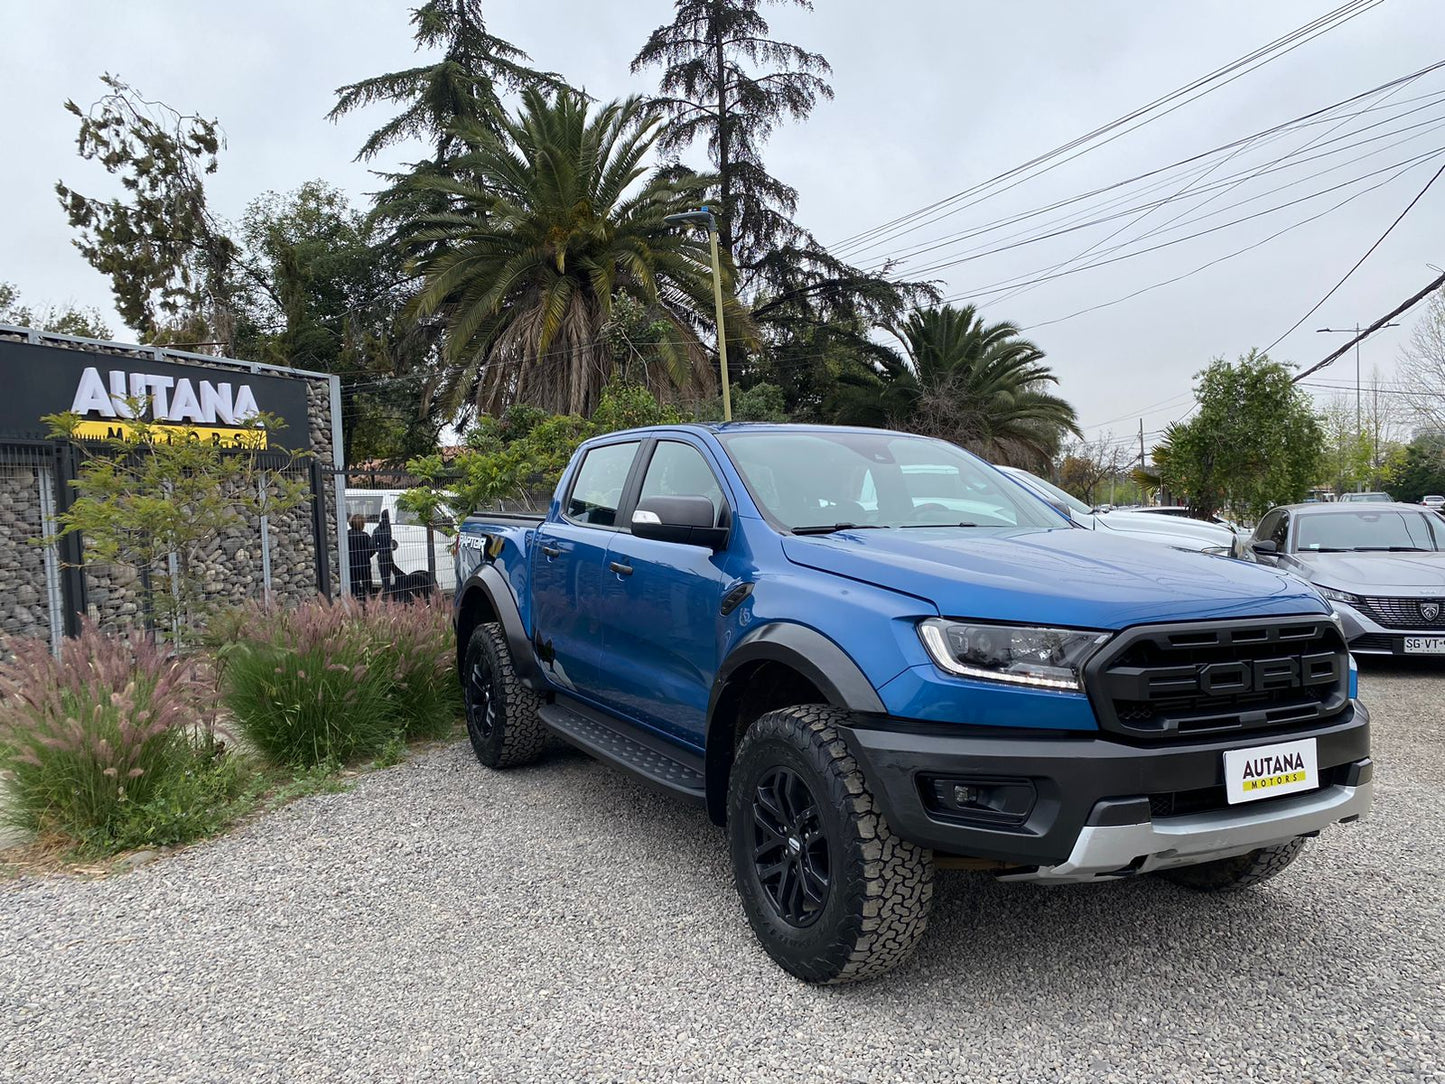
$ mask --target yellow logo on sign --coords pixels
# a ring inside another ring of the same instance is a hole
[[[150,432],[151,442],[176,443],[182,442],[201,443],[219,447],[258,450],[265,450],[268,446],[267,433],[263,430],[246,428],[175,425],[152,425]],[[82,439],[128,439],[132,434],[134,428],[121,421],[82,421],[76,427],[74,435]]]
[[[1246,792],[1260,790],[1287,784],[1305,781],[1307,777],[1306,771],[1298,771],[1290,773],[1250,780],[1243,780],[1242,789]]]

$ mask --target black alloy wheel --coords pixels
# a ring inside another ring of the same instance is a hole
[[[780,919],[800,929],[813,924],[826,906],[831,882],[831,859],[829,843],[813,793],[799,775],[783,766],[768,772],[757,784],[752,805],[754,844],[754,869],[765,896]]]
[[[515,669],[505,634],[497,623],[486,623],[475,629],[468,644],[463,663],[463,691],[468,735],[478,760],[490,768],[507,768],[533,762],[541,755],[545,744],[545,729],[538,715],[540,697],[523,684]]]

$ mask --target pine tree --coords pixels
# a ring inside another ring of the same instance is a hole
[[[800,242],[802,231],[793,223],[797,191],[766,172],[761,147],[782,119],[805,120],[819,98],[831,99],[834,93],[824,77],[832,71],[824,56],[769,38],[769,25],[758,9],[765,2],[786,2],[811,10],[811,0],[677,0],[675,21],[654,31],[631,65],[634,73],[654,65],[662,67],[659,104],[671,119],[658,145],[663,152],[679,152],[703,136],[719,183],[719,240],[743,269],[750,268],[776,247]]]

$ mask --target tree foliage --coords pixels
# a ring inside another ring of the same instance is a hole
[[[1316,480],[1324,447],[1324,436],[1308,395],[1292,383],[1289,368],[1252,349],[1233,364],[1220,357],[1196,377],[1197,413],[1187,422],[1172,424],[1152,454],[1164,483],[1174,492],[1184,495],[1193,511],[1207,516],[1225,506],[1247,517],[1258,517],[1275,505],[1303,500]]]
[[[527,90],[520,115],[502,121],[500,135],[478,125],[458,129],[472,149],[455,159],[456,178],[421,175],[411,185],[448,196],[452,206],[444,213],[423,215],[407,225],[402,235],[426,279],[417,304],[422,315],[438,314],[445,322],[448,375],[439,392],[450,410],[472,401],[480,412],[495,413],[518,401],[560,412],[586,414],[594,408],[618,358],[605,336],[617,296],[626,295],[644,310],[642,321],[666,326],[649,344],[656,364],[631,375],[663,397],[709,395],[716,387],[715,369],[701,338],[714,309],[710,257],[705,240],[664,223],[664,217],[695,205],[709,179],[686,173],[649,172],[645,160],[656,139],[657,118],[636,98],[592,108],[580,93]],[[746,314],[731,301],[730,333],[747,330]]]
[[[366,138],[355,160],[368,160],[390,145],[411,138],[433,141],[434,164],[444,163],[457,143],[457,125],[477,125],[498,132],[504,112],[501,93],[539,86],[560,89],[563,84],[555,74],[538,72],[527,65],[527,53],[487,31],[479,0],[431,0],[411,12],[416,50],[442,50],[437,61],[368,78],[337,89],[337,102],[327,117],[333,121],[367,106],[386,102],[402,106],[402,111]]]
[[[434,447],[441,419],[420,410],[425,386],[435,377],[434,337],[405,313],[411,295],[399,254],[339,190],[318,179],[286,194],[268,192],[249,203],[237,233],[251,276],[238,286],[243,317],[239,322],[236,353],[240,357],[340,375],[346,462],[378,459],[400,461]]]
[[[1045,390],[1058,379],[1044,362],[1044,353],[1009,323],[986,324],[972,305],[950,306],[914,311],[899,331],[907,358],[883,361],[877,369],[843,373],[835,400],[836,420],[844,423],[889,426],[948,439],[992,461],[1039,468],[1049,464],[1065,433],[1081,436],[1074,410],[1066,401]]]
[[[1427,495],[1445,494],[1445,436],[1438,433],[1427,433],[1419,436],[1398,451],[1391,465],[1387,480],[1389,491],[1396,500],[1417,502]]]
[[[96,161],[120,181],[124,197],[105,199],[85,196],[59,181],[55,190],[77,236],[75,245],[92,266],[110,279],[118,313],[147,342],[157,341],[167,324],[188,317],[201,321],[218,339],[229,340],[232,328],[230,284],[237,247],[216,224],[207,203],[203,177],[215,173],[223,138],[218,120],[180,113],[166,104],[146,100],[137,89],[107,73],[101,78],[108,91],[85,112],[71,100],[64,107],[80,120],[77,148],[82,159]]]
[[[592,436],[640,426],[679,423],[687,419],[674,407],[658,402],[643,386],[617,384],[606,387],[590,420],[574,414],[555,414],[524,404],[514,405],[497,416],[485,416],[467,433],[464,451],[448,460],[440,454],[416,458],[407,465],[420,484],[401,497],[402,506],[415,513],[422,522],[445,524],[454,530],[477,509],[504,506],[505,502],[545,504],[578,444]]]
[[[40,308],[33,308],[20,302],[19,293],[13,284],[0,281],[0,323],[31,328],[52,333],[107,340],[112,338],[112,332],[97,309],[91,306],[63,305],[50,304]]]

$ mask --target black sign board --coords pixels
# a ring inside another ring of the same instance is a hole
[[[278,416],[286,427],[267,434],[267,447],[305,450],[309,441],[307,398],[303,378],[251,373],[243,369],[221,368],[0,340],[0,438],[35,438],[47,435],[41,416],[73,410],[84,418],[79,436],[97,439],[116,434],[128,420],[127,396],[151,402],[150,418],[160,431],[225,445],[240,440],[247,419],[260,412]]]

